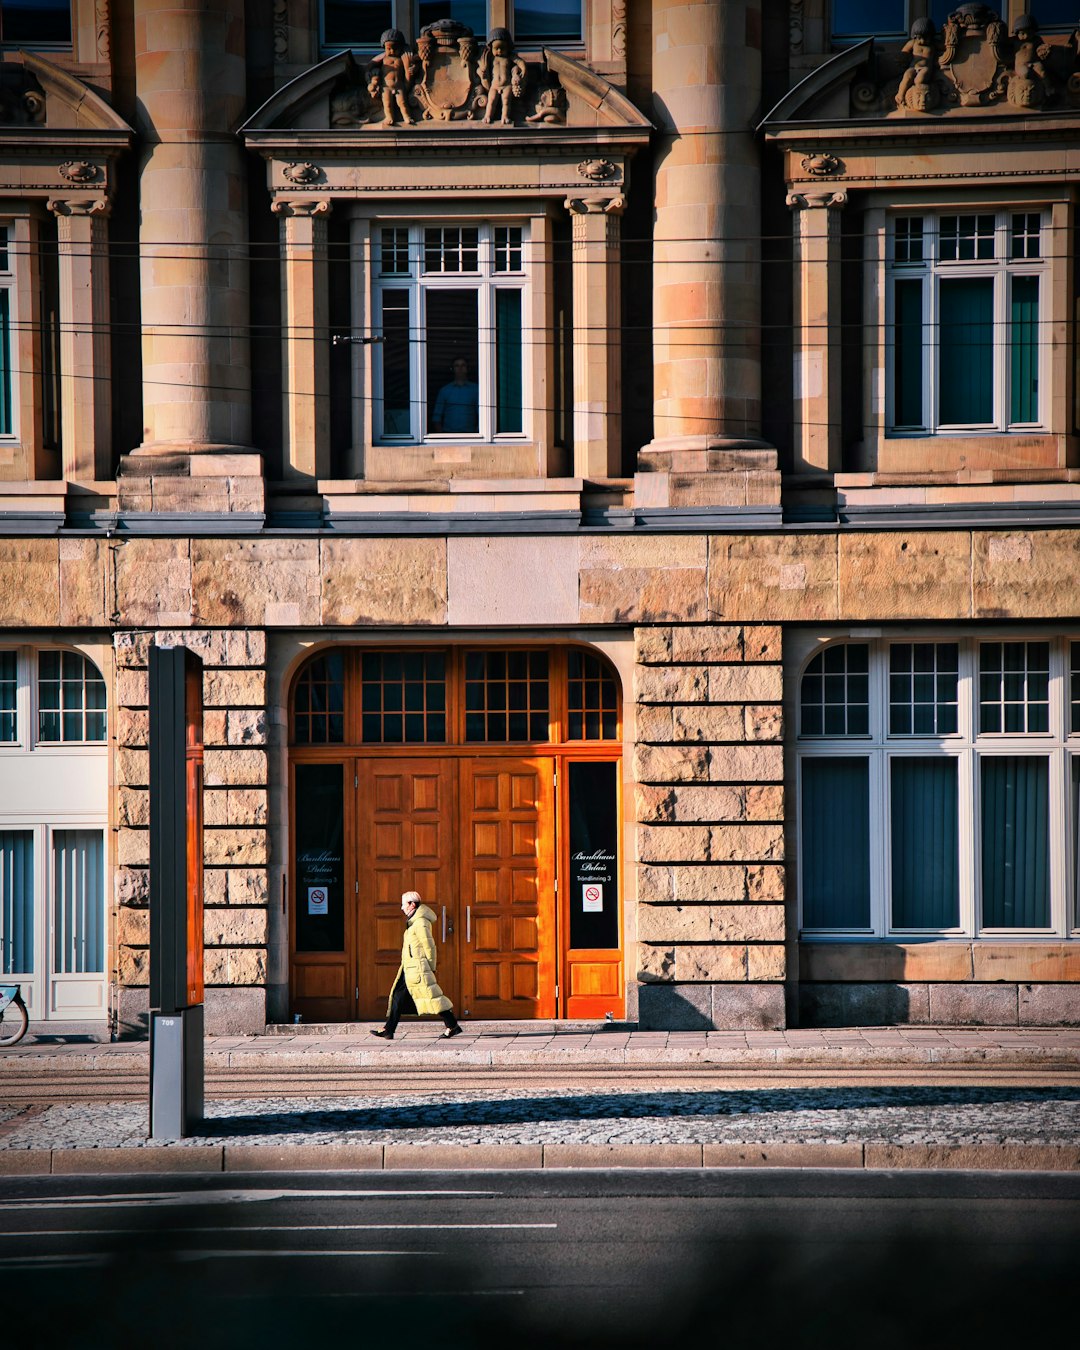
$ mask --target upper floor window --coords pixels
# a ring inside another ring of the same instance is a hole
[[[526,431],[523,389],[526,230],[520,224],[382,226],[375,234],[374,318],[384,340],[375,356],[375,436],[384,443],[441,439],[519,437]]]
[[[831,31],[833,39],[842,43],[858,40],[871,36],[886,38],[902,38],[908,36],[912,24],[916,19],[930,17],[939,31],[947,16],[956,8],[955,0],[831,0]]]
[[[0,0],[0,42],[7,47],[22,46],[36,47],[47,46],[70,46],[72,41],[71,0]]]
[[[513,0],[512,13],[512,29],[516,41],[522,44],[579,42],[582,37],[582,0]]]
[[[394,27],[404,33],[407,41],[414,41],[424,27],[443,19],[453,19],[468,26],[478,36],[484,37],[488,30],[488,9],[486,0],[321,0],[322,44],[324,48],[344,48],[375,49],[379,47],[382,33]]]
[[[1040,429],[1045,417],[1043,318],[1048,229],[1040,211],[968,211],[896,217],[889,234],[887,311],[888,427],[893,434]]]
[[[0,745],[21,745],[26,749],[55,744],[100,744],[106,741],[107,719],[106,687],[97,666],[78,652],[54,649],[7,648],[0,651]]]

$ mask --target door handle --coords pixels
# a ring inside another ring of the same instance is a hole
[[[466,938],[467,942],[471,942],[471,906],[467,906],[467,929]]]
[[[447,923],[446,908],[444,904],[441,908],[441,941],[445,943],[447,934]]]

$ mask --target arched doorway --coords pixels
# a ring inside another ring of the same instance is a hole
[[[290,989],[292,1010],[313,1021],[381,1018],[401,951],[400,893],[415,888],[436,913],[440,982],[464,1018],[530,1018],[622,1016],[624,1001],[620,892],[620,792],[621,706],[617,676],[603,657],[576,646],[326,648],[303,665],[294,682],[290,702]]]

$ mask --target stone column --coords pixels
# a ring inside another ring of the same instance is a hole
[[[775,457],[750,461],[745,452],[770,451],[761,439],[759,150],[752,131],[761,95],[761,0],[652,0],[654,92],[653,117],[659,129],[656,159],[654,253],[654,440],[642,451],[641,466],[644,470],[702,472],[728,468],[774,469]]]
[[[244,0],[135,0],[135,73],[140,132],[145,146],[140,172],[144,431],[142,452],[201,452],[240,449],[250,444],[250,384],[246,175],[243,154],[234,134],[245,110]]]
[[[58,238],[61,397],[62,476],[69,481],[89,481],[111,477],[111,372],[108,231],[109,202],[100,198],[50,200],[47,207],[56,215]]]
[[[327,218],[332,207],[329,200],[306,199],[273,201],[272,211],[280,217],[283,266],[282,292],[284,389],[283,396],[283,446],[287,476],[291,479],[307,479],[311,484],[330,475],[329,304],[327,262]]]
[[[794,316],[795,358],[794,399],[795,467],[797,472],[837,472],[841,467],[840,400],[841,396],[840,289],[841,240],[840,211],[848,200],[845,192],[827,191],[813,194],[788,194],[787,203],[797,214],[795,241]]]
[[[621,196],[593,196],[581,199],[568,199],[565,204],[572,216],[574,427],[574,475],[583,478],[619,477],[621,467],[620,298],[620,220],[625,203]]]

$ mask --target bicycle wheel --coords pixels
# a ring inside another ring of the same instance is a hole
[[[0,1046],[12,1045],[20,1041],[27,1031],[28,1023],[28,1014],[24,1005],[20,1002],[13,1001],[0,1011]]]

